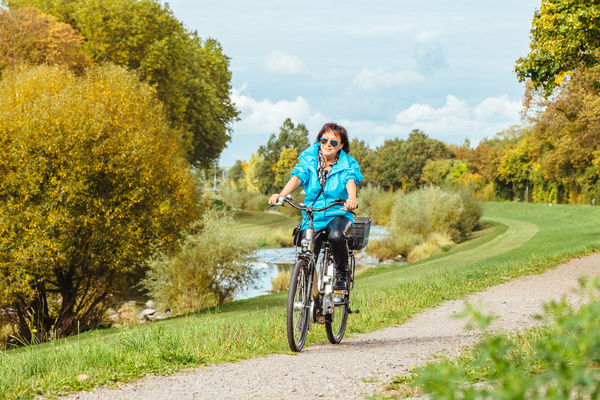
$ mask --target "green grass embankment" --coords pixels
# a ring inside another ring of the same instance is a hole
[[[285,329],[285,292],[283,292],[228,304],[222,307],[142,326],[88,332],[75,337],[35,346],[0,353],[0,398],[15,399],[28,399],[42,393],[57,394],[135,378],[146,373],[169,373],[181,369],[288,351]],[[570,258],[600,249],[600,209],[584,206],[552,206],[537,204],[490,203],[484,205],[485,230],[475,233],[473,239],[455,246],[448,252],[413,264],[374,268],[359,276],[352,294],[353,307],[361,310],[360,314],[351,316],[347,333],[365,332],[404,322],[412,315],[448,300],[461,298],[468,294],[521,275],[540,273]],[[318,326],[309,333],[308,344],[326,341],[325,330]]]
[[[237,224],[236,230],[252,237],[253,241],[257,248],[274,248],[292,246],[292,238],[291,234],[293,229],[297,223],[299,218],[290,218],[279,213],[273,212],[243,211],[237,211],[234,216]]]

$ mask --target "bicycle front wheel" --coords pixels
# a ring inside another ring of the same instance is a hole
[[[340,343],[345,333],[348,316],[348,307],[347,302],[348,296],[346,295],[335,300],[334,302],[334,313],[327,318],[329,319],[325,322],[325,326],[328,339],[332,344],[336,344]]]
[[[290,281],[287,304],[287,316],[286,320],[288,341],[290,349],[296,352],[300,352],[304,346],[308,330],[309,322],[309,309],[310,283],[308,279],[307,261],[299,259],[295,264]]]

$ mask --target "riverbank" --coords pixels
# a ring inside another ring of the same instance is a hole
[[[86,389],[112,382],[125,381],[150,373],[163,374],[202,365],[209,365],[278,353],[289,353],[284,325],[286,292],[282,292],[227,304],[220,308],[131,328],[88,332],[79,336],[41,345],[0,353],[0,391],[9,399],[27,399],[41,393],[54,394]],[[600,249],[600,216],[593,207],[508,203],[489,203],[484,205],[484,217],[493,227],[490,233],[453,247],[448,252],[417,263],[373,268],[358,277],[352,303],[362,311],[350,319],[347,335],[369,332],[405,322],[413,315],[453,299],[460,299],[467,295],[520,276],[541,273],[568,259]],[[308,346],[327,341],[323,329],[313,329],[308,336]]]

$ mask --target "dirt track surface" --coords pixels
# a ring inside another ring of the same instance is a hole
[[[478,334],[464,329],[465,321],[452,318],[453,314],[464,311],[464,300],[448,302],[430,311],[417,315],[405,324],[344,339],[340,345],[318,345],[307,348],[297,355],[274,355],[210,367],[204,367],[170,376],[150,376],[116,389],[99,388],[94,393],[82,392],[70,395],[66,399],[175,399],[179,400],[198,399],[305,399],[309,398],[346,399],[362,399],[381,390],[383,383],[409,371],[415,366],[425,362],[434,354],[456,354],[466,346],[473,346]],[[600,253],[573,260],[543,274],[521,278],[505,283],[469,297],[469,301],[481,304],[484,308],[500,317],[491,328],[511,330],[522,329],[539,324],[532,316],[542,314],[542,304],[565,295],[571,301],[579,301],[574,293],[580,277],[600,275]]]

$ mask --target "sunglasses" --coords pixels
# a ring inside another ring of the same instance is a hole
[[[322,137],[320,138],[320,142],[322,145],[326,145],[328,142],[329,141],[332,147],[338,147],[336,146],[340,143],[337,140],[333,139],[329,140],[328,138]]]

